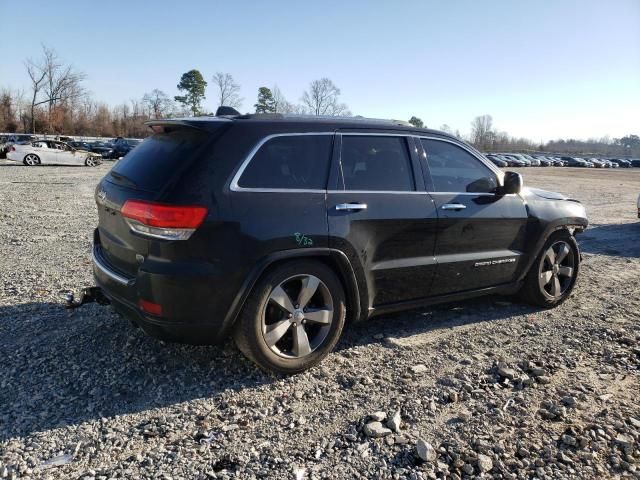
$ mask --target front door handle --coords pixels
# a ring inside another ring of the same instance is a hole
[[[444,210],[461,210],[466,209],[466,205],[465,205],[458,203],[453,203],[449,204],[446,204],[442,205],[441,209]]]
[[[334,208],[338,211],[358,211],[367,209],[367,204],[361,203],[344,203],[340,204],[337,204]]]

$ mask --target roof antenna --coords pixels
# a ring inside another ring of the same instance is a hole
[[[232,107],[226,106],[219,106],[217,110],[215,116],[238,116],[242,114]]]

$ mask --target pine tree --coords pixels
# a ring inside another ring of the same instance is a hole
[[[409,119],[409,123],[410,123],[416,127],[418,128],[422,128],[424,127],[424,123],[423,122],[420,118],[413,116]]]
[[[275,113],[276,109],[274,98],[272,92],[269,88],[265,87],[260,87],[259,89],[257,103],[254,105],[256,109],[256,113]]]
[[[177,88],[182,91],[186,91],[186,94],[182,96],[174,96],[175,100],[190,108],[194,116],[200,114],[201,110],[201,103],[205,96],[205,89],[207,84],[202,75],[198,70],[193,69],[183,74]]]

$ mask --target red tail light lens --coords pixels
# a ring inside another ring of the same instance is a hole
[[[146,225],[155,227],[178,228],[198,228],[201,224],[206,216],[208,208],[200,206],[182,206],[161,204],[137,200],[127,200],[123,206],[121,212],[124,217],[136,220]]]
[[[202,206],[170,205],[138,200],[127,200],[121,209],[121,213],[133,231],[146,236],[171,240],[187,240],[191,235],[203,222],[208,212],[207,208]]]
[[[143,299],[139,299],[138,306],[139,304],[140,309],[147,313],[154,315],[162,315],[162,305],[154,303]]]

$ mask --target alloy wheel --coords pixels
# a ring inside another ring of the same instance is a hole
[[[28,154],[25,158],[25,163],[26,161],[27,165],[32,166],[38,165],[38,157],[32,154]]]
[[[570,287],[573,281],[575,273],[575,255],[570,245],[564,241],[558,241],[551,245],[545,252],[540,266],[539,277],[539,285],[543,294],[549,298],[554,299],[561,298]]]
[[[88,157],[86,160],[86,165],[92,167],[96,166],[96,162],[92,157]]]
[[[265,342],[272,351],[281,357],[297,359],[307,356],[320,347],[328,336],[333,319],[333,300],[327,286],[316,276],[303,274],[290,277],[282,282],[271,291],[262,316],[262,331]]]

